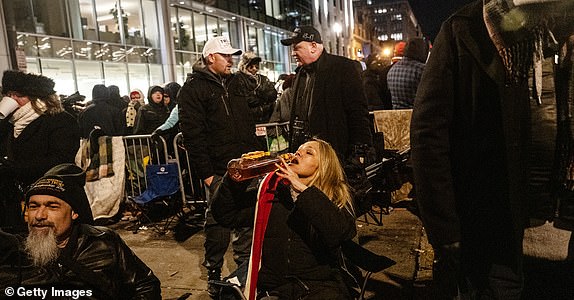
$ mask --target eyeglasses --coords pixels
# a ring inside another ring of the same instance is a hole
[[[171,97],[167,94],[164,94],[163,97],[166,98],[167,96],[167,98]]]

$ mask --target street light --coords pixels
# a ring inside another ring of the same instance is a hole
[[[335,32],[336,36],[336,41],[337,55],[339,55],[340,54],[339,49],[339,36],[342,31],[342,26],[340,23],[336,22],[335,22],[332,27],[334,32]]]

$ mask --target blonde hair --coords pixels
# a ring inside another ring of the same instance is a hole
[[[349,186],[348,186],[343,168],[335,151],[329,143],[323,140],[316,138],[310,140],[319,143],[319,159],[320,163],[317,170],[314,175],[313,175],[309,185],[315,186],[320,190],[335,204],[340,208],[346,207],[354,217],[354,211],[352,207],[352,198]]]
[[[35,112],[40,115],[44,114],[52,116],[65,111],[60,101],[58,96],[54,93],[46,97],[40,98],[33,97],[29,97],[31,105]],[[45,108],[43,108],[39,102],[43,102]]]

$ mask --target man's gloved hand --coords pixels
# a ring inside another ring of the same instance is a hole
[[[458,295],[458,285],[460,277],[460,242],[456,242],[451,244],[441,246],[434,249],[433,276],[433,285],[436,299],[452,299]]]

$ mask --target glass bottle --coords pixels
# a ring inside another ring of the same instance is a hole
[[[278,168],[274,165],[281,162],[280,161],[281,156],[288,164],[293,159],[294,155],[290,153],[278,154],[275,152],[256,151],[243,154],[241,158],[233,159],[228,163],[227,168],[229,176],[236,181],[242,181],[258,177],[276,170]]]

